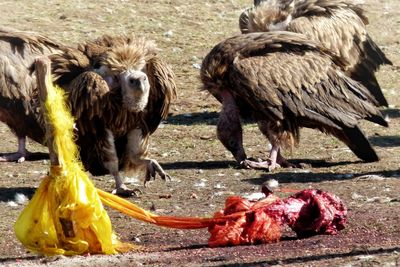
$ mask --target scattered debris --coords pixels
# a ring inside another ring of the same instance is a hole
[[[369,174],[365,175],[359,176],[354,179],[355,181],[362,180],[370,180],[381,181],[386,179],[385,177],[378,175]]]
[[[26,204],[29,200],[28,197],[21,193],[16,193],[15,198],[15,202],[20,205]]]
[[[12,207],[18,207],[19,205],[23,205],[27,203],[29,201],[28,197],[21,193],[16,193],[14,197],[14,200],[8,201],[7,204]]]
[[[196,185],[193,186],[198,187],[205,187],[206,185],[205,181],[202,179],[198,182],[194,184]]]
[[[365,197],[355,192],[353,192],[351,198],[354,200],[361,199]]]
[[[253,193],[248,193],[243,195],[243,199],[244,198],[250,201],[257,201],[263,198],[265,198],[265,194],[261,192],[255,192]]]
[[[201,67],[201,64],[197,63],[195,63],[191,65],[196,69],[199,69],[200,71]]]
[[[225,186],[220,184],[221,183],[217,183],[214,187],[214,189],[222,189],[227,188]]]
[[[173,31],[172,30],[168,30],[168,31],[164,33],[164,37],[171,38],[173,35]]]

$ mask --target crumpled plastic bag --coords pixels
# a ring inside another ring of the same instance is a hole
[[[61,254],[66,255],[79,255],[87,253],[99,253],[110,254],[115,253],[119,250],[124,250],[124,245],[119,241],[113,232],[111,223],[106,211],[103,207],[95,188],[89,180],[82,177],[68,177],[69,181],[66,185],[62,180],[66,178],[62,175],[52,176],[48,174],[43,180],[32,199],[20,215],[15,225],[15,231],[18,239],[30,250],[49,255]]]
[[[77,146],[74,142],[73,129],[74,120],[66,106],[64,92],[59,88],[53,86],[50,78],[46,79],[47,97],[45,104],[46,114],[46,121],[53,127],[54,146],[60,166],[51,165],[49,174],[45,176],[32,199],[22,212],[16,222],[14,227],[16,235],[23,245],[32,251],[48,255],[62,254],[69,255],[92,253],[100,253],[109,254],[126,251],[132,249],[133,245],[120,242],[112,230],[111,222],[94,185],[85,172],[79,159]]]

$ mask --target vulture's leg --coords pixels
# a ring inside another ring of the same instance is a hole
[[[26,148],[26,138],[25,136],[23,137],[18,137],[18,151],[14,153],[5,153],[0,156],[0,162],[16,162],[21,163],[25,161],[29,156],[31,154]]]
[[[101,148],[103,160],[103,165],[115,179],[115,188],[112,193],[122,196],[131,196],[136,194],[138,190],[133,190],[128,188],[124,183],[119,171],[119,161],[116,150],[114,141],[114,137],[111,131],[107,129],[106,131],[107,135],[106,145],[105,143]]]
[[[156,160],[147,158],[146,157],[148,146],[148,141],[149,135],[143,135],[142,129],[133,129],[128,135],[127,153],[128,159],[125,168],[129,172],[133,171],[134,172],[140,169],[144,168],[146,173],[145,178],[144,185],[149,181],[154,180],[157,174],[164,180],[170,180],[171,178],[162,168]]]
[[[222,143],[232,154],[238,163],[242,165],[242,162],[246,160],[246,155],[243,146],[242,128],[241,126],[239,109],[232,94],[228,90],[224,90],[221,92],[222,104],[222,109],[220,113],[217,128],[217,134],[218,138]]]
[[[260,131],[270,140],[272,147],[270,151],[269,157],[266,161],[250,159],[247,159],[242,163],[243,167],[257,169],[263,169],[271,171],[277,168],[284,167],[297,167],[289,162],[281,155],[281,147],[280,142],[275,142],[272,140],[277,140],[276,136],[274,135],[274,131],[270,129],[270,125],[268,121],[260,120],[258,124]]]
[[[281,167],[286,168],[292,168],[296,167],[295,165],[288,162],[281,154],[281,149],[279,145],[272,145],[269,158],[270,163],[269,170],[272,171],[273,169]]]

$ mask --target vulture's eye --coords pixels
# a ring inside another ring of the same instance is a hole
[[[140,80],[135,78],[129,78],[128,81],[130,85],[136,87],[140,85]]]
[[[96,62],[93,64],[93,68],[96,69],[100,69],[101,67],[101,66],[100,62]]]

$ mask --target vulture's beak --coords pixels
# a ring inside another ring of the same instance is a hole
[[[119,77],[120,79],[121,87],[123,98],[123,102],[130,111],[136,112],[141,111],[146,107],[148,100],[150,88],[149,80],[145,72],[139,71],[126,71],[121,73]]]

